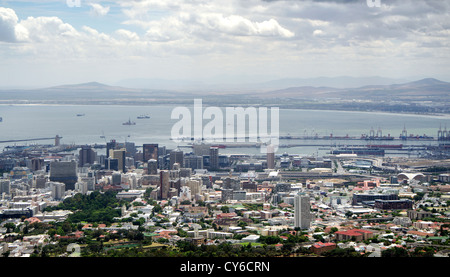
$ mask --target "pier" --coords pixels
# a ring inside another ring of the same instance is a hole
[[[51,137],[49,138],[36,138],[26,139],[22,139],[10,140],[0,141],[0,143],[8,143],[21,142],[32,141],[49,140],[53,140],[57,137]],[[59,138],[61,138],[60,136]]]

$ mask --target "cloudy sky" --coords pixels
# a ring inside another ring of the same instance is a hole
[[[0,0],[0,87],[44,86],[95,81],[111,84],[127,78],[157,78],[175,80],[263,80],[285,78],[304,78],[324,76],[376,76],[400,78],[432,77],[450,82],[450,0],[379,0],[381,5],[368,5],[368,0],[143,0],[137,1],[55,0]]]

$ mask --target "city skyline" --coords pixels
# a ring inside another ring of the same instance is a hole
[[[125,80],[146,79],[181,80],[195,82],[204,81],[230,83],[257,82],[285,78],[311,78],[323,76],[352,76],[357,77],[378,76],[405,79],[432,77],[446,81],[450,80],[448,66],[449,3],[442,1],[381,1],[380,7],[370,7],[365,0],[343,1],[264,1],[260,0],[244,1],[152,1],[98,1],[90,0],[68,1],[5,1],[0,1],[0,56],[3,62],[0,81],[3,87],[37,87],[94,81],[112,84]]]

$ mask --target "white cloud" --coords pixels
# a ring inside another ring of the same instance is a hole
[[[23,28],[27,30],[29,34],[28,39],[34,42],[46,42],[59,40],[63,40],[75,38],[79,36],[78,31],[74,27],[67,23],[64,23],[60,18],[56,17],[29,17],[26,19],[21,21],[20,24]]]
[[[260,22],[252,21],[242,16],[238,15],[223,16],[222,14],[212,13],[214,14],[203,14],[195,15],[197,24],[199,23],[206,28],[210,29],[211,31],[215,31],[231,35],[246,36],[269,36],[274,37],[289,38],[294,36],[294,33],[281,26],[275,19],[271,19]]]
[[[95,16],[104,16],[109,13],[110,8],[109,6],[105,7],[97,3],[90,3],[88,4],[92,7],[91,12],[91,14]]]
[[[122,29],[118,29],[115,33],[118,35],[119,39],[127,41],[139,41],[140,39],[139,35],[136,33],[128,30]]]
[[[18,24],[18,18],[14,10],[7,8],[0,7],[0,41],[9,42],[20,42],[26,40],[28,35],[28,31],[22,26]]]
[[[138,0],[132,1],[107,2],[97,1],[89,6],[90,11],[97,16],[108,15],[101,19],[89,17],[85,24],[82,17],[90,14],[81,12],[78,22],[63,12],[59,17],[47,17],[33,11],[33,17],[19,19],[13,9],[0,8],[0,41],[9,43],[0,44],[0,58],[9,59],[16,64],[23,62],[19,56],[34,58],[27,60],[57,61],[61,63],[67,61],[94,65],[100,68],[116,61],[120,70],[129,60],[132,65],[139,59],[143,68],[162,77],[177,70],[186,69],[191,75],[218,74],[223,71],[251,74],[261,72],[265,74],[288,72],[294,74],[311,74],[326,75],[331,73],[344,74],[360,73],[361,68],[379,69],[380,75],[408,70],[420,72],[426,63],[428,69],[438,64],[436,72],[450,62],[450,5],[445,1],[388,1],[380,8],[370,8],[360,1],[324,1],[212,0]],[[102,24],[116,23],[116,28]],[[66,8],[68,13],[78,10]],[[133,74],[129,69],[126,74]]]

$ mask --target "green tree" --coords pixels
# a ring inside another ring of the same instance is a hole
[[[409,253],[408,252],[405,248],[399,247],[391,247],[381,252],[381,256],[384,257],[410,257]]]

